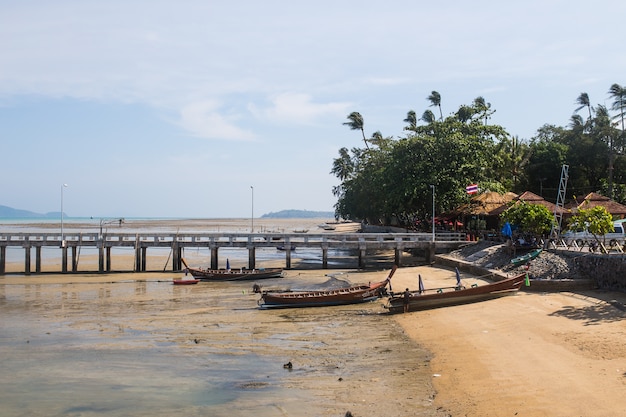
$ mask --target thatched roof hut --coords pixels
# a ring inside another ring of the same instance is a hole
[[[492,210],[506,204],[515,198],[517,194],[510,192],[503,194],[496,192],[488,191],[476,195],[471,198],[469,203],[463,205],[454,210],[454,214],[461,215],[488,216]]]
[[[553,203],[549,202],[540,196],[529,191],[526,191],[512,200],[512,205],[522,201],[531,204],[541,205],[545,207],[553,214],[557,206]],[[511,204],[506,204],[497,208],[496,208],[489,213],[491,215],[499,215],[507,209]],[[565,214],[567,210],[559,207],[558,212],[561,214]]]
[[[589,209],[598,206],[602,206],[613,216],[624,218],[626,215],[626,206],[623,205],[607,197],[597,193],[593,192],[586,195],[582,201],[576,201],[571,205],[569,207],[573,212],[579,209]]]

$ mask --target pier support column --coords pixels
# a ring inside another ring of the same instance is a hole
[[[435,259],[436,247],[434,242],[431,242],[428,246],[428,247],[425,251],[425,259],[427,264],[433,264]]]
[[[99,264],[98,271],[102,274],[105,270],[105,261],[104,257],[105,257],[104,247],[102,242],[100,242],[98,246],[98,266]]]
[[[36,246],[36,252],[35,250],[36,258],[36,268],[35,266],[36,273],[41,273],[41,253],[42,247],[40,246]]]
[[[142,247],[140,253],[141,251],[141,271],[144,272],[147,270],[147,247]]]
[[[175,241],[172,246],[172,270],[173,272],[177,270],[178,270],[179,259],[180,255],[180,249],[177,242]]]
[[[134,267],[135,272],[137,272],[141,271],[142,263],[142,253],[140,245],[135,248],[135,269]]]
[[[77,272],[78,264],[77,250],[77,246],[72,246],[71,249],[71,268],[72,272]]]
[[[30,275],[31,271],[31,248],[30,246],[26,246],[25,249],[25,275]]]
[[[218,269],[218,247],[216,246],[211,246],[210,249],[211,256],[210,257],[210,268],[213,269]]]
[[[249,254],[249,263],[248,268],[251,269],[255,269],[255,262],[256,264],[255,254],[256,248],[253,246],[252,246],[248,248]]]
[[[109,246],[105,248],[105,253],[106,265],[105,267],[107,272],[111,272],[112,266],[111,268],[112,258],[111,254],[112,250],[112,248],[113,247]]]
[[[6,271],[6,246],[0,246],[0,275],[4,275]]]
[[[366,249],[362,248],[359,249],[358,260],[358,268],[363,269],[365,266],[366,253]]]
[[[324,269],[328,269],[328,247],[326,246],[327,247],[322,247],[322,268]]]
[[[398,248],[395,248],[394,253],[394,264],[398,266],[399,267],[401,266],[402,250]]]
[[[291,248],[287,246],[285,249],[286,259],[286,269],[291,269]]]
[[[64,244],[61,249],[62,251],[62,259],[61,263],[62,273],[67,273],[68,271],[67,266],[68,256],[67,249],[67,245]]]

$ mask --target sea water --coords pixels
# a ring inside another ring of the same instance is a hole
[[[191,286],[177,286],[165,281],[133,281],[133,273],[119,282],[105,282],[66,284],[30,284],[0,285],[0,404],[2,416],[250,416],[302,416],[343,415],[349,408],[336,398],[328,399],[328,392],[317,388],[318,384],[338,384],[340,380],[362,381],[367,392],[367,382],[378,379],[380,369],[421,368],[427,355],[407,341],[399,330],[390,324],[379,303],[323,308],[259,310],[249,282],[212,283],[204,282]],[[266,287],[301,287],[306,284],[294,277],[265,280]],[[391,393],[395,390],[392,371],[385,382]],[[356,323],[358,327],[358,343],[347,329]],[[403,378],[396,385],[414,384]],[[72,282],[80,282],[81,276],[72,276]],[[286,362],[293,362],[293,368],[285,368]]]

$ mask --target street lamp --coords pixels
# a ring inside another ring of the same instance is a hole
[[[64,188],[68,187],[68,184],[63,183],[61,187],[61,247],[65,247],[64,232],[63,228],[64,222],[64,210],[63,206]]]
[[[432,241],[435,242],[435,185],[429,185],[432,189]]]
[[[250,186],[251,190],[251,233],[254,233],[254,187],[252,186]]]

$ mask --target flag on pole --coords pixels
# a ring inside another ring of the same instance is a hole
[[[466,187],[466,192],[469,194],[474,194],[478,192],[478,185],[476,184],[471,184]]]
[[[461,287],[462,286],[460,273],[458,269],[459,268],[455,268],[456,280],[457,280],[456,285],[457,287]]]
[[[425,290],[421,275],[420,273],[419,276],[419,292],[421,293],[425,292]]]

